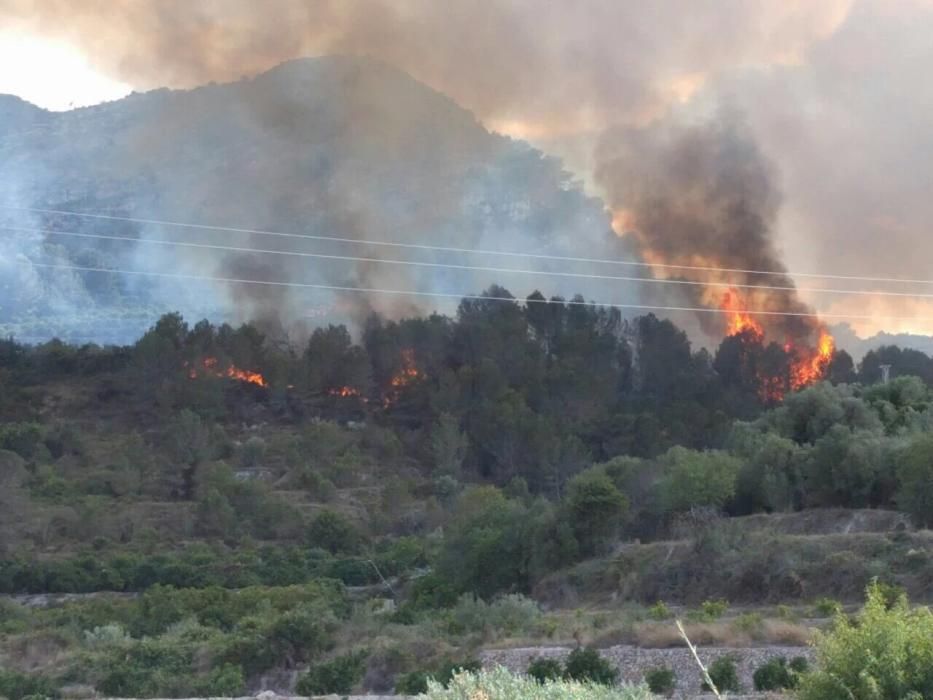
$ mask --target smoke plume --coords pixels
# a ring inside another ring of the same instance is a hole
[[[739,117],[731,113],[703,123],[682,124],[672,119],[641,128],[615,128],[604,135],[597,148],[595,176],[615,214],[615,227],[620,234],[634,237],[647,261],[664,265],[725,268],[737,271],[705,271],[658,267],[661,276],[734,285],[735,292],[724,286],[692,287],[694,302],[720,308],[726,295],[738,293],[747,308],[808,314],[812,312],[799,299],[780,257],[774,238],[774,227],[781,200],[775,167],[762,153]],[[814,327],[812,318],[795,316],[767,316],[760,319],[771,339],[780,342],[809,340]],[[705,327],[712,337],[721,337],[725,318],[705,315]],[[785,289],[751,289],[756,286],[780,287]]]
[[[559,153],[579,153],[616,215],[634,233],[623,240],[641,245],[650,261],[696,263],[781,272],[785,249],[793,268],[866,271],[866,261],[916,277],[927,275],[925,254],[903,256],[933,213],[925,185],[929,180],[929,87],[923,71],[932,50],[933,10],[922,2],[891,3],[884,0],[777,1],[773,2],[666,0],[650,4],[609,0],[543,4],[534,0],[449,1],[419,0],[221,0],[140,2],[99,0],[0,0],[0,18],[11,31],[31,31],[78,45],[101,71],[141,89],[193,86],[255,75],[293,57],[329,54],[373,57],[408,73],[475,113],[486,127],[533,139]],[[304,145],[293,126],[315,116],[291,99],[249,103],[255,125],[282,134],[284,152]],[[463,232],[444,229],[442,212],[477,199],[474,185],[448,188],[434,207],[423,208],[410,236],[454,242]],[[398,236],[399,228],[381,232],[383,200],[372,206],[350,193],[339,193],[342,210],[328,225],[352,222],[361,238]],[[748,307],[807,310],[790,292],[749,293]],[[326,279],[398,281],[383,268],[360,264],[349,275],[327,270]],[[773,336],[802,337],[813,329],[793,319],[770,322]],[[862,297],[807,298],[820,307],[859,312]],[[737,106],[748,119],[702,117],[723,100]],[[729,275],[728,281],[791,286],[784,277]],[[336,125],[362,135],[373,125],[347,118],[336,114]],[[327,178],[325,165],[344,172],[344,186],[357,174],[333,161],[321,164],[318,177]],[[411,285],[424,290],[440,289],[445,281],[420,278]],[[512,241],[490,230],[468,243]],[[714,289],[686,301],[716,304]],[[580,248],[570,233],[563,244],[548,251]],[[252,219],[268,226],[275,216],[252,212]],[[411,159],[407,145],[398,149],[399,159]],[[871,307],[891,312],[881,297]],[[139,141],[160,153],[155,139]],[[318,193],[317,207],[334,201]],[[784,204],[775,184],[780,170]],[[532,249],[534,240],[513,239]]]

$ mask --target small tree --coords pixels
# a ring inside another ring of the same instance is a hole
[[[676,677],[675,672],[670,668],[665,666],[649,669],[645,674],[645,681],[652,693],[667,696],[672,695],[676,687]]]
[[[435,468],[439,475],[459,480],[462,463],[466,455],[468,443],[466,435],[461,429],[459,420],[454,416],[448,413],[442,413],[439,417],[436,424],[432,430],[430,439],[432,455],[434,459]]]
[[[919,527],[930,527],[933,523],[933,488],[929,488],[933,480],[933,435],[924,434],[912,442],[901,458],[898,471],[901,487],[897,495],[898,505],[908,512]]]
[[[735,659],[733,655],[726,655],[716,659],[708,666],[708,673],[710,678],[720,693],[727,691],[734,692],[738,692],[739,688],[739,683]],[[702,685],[702,689],[706,691],[711,690],[705,681]]]
[[[589,681],[604,685],[612,685],[616,683],[618,672],[607,660],[602,657],[596,649],[589,647],[584,648],[578,647],[570,653],[565,663],[564,678],[568,680],[583,681]]]
[[[562,674],[562,670],[560,662],[556,659],[539,657],[534,659],[529,665],[526,674],[535,679],[541,684],[548,680],[555,680],[560,678]]]
[[[795,657],[789,666],[785,657],[774,657],[755,670],[753,677],[754,686],[757,691],[765,691],[793,689],[798,686],[800,674],[808,670],[809,665],[805,657]]]
[[[313,519],[308,529],[307,537],[309,545],[325,549],[335,554],[339,553],[352,554],[358,551],[361,543],[361,537],[359,532],[347,518],[331,510],[324,510]]]
[[[674,447],[661,458],[665,472],[660,484],[660,494],[663,509],[668,513],[684,512],[698,506],[720,509],[734,496],[740,463],[736,458],[719,451],[708,451],[700,452],[680,447]]]
[[[355,652],[336,657],[330,661],[311,666],[307,672],[300,677],[296,684],[296,691],[302,695],[307,696],[325,694],[348,694],[363,676],[364,666],[366,656],[365,652]]]
[[[605,473],[594,470],[588,470],[573,478],[568,485],[566,502],[575,536],[584,554],[595,554],[607,543],[616,531],[628,511],[628,501],[624,495],[618,491],[611,479]]]
[[[926,607],[911,610],[904,595],[892,605],[878,584],[872,584],[868,589],[866,605],[854,621],[840,615],[829,633],[818,635],[816,641],[818,668],[802,677],[798,695],[801,700],[834,700],[839,697],[854,700],[920,700],[933,696],[933,613]]]

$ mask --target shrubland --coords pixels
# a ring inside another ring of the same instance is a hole
[[[922,599],[933,585],[933,539],[919,527],[929,526],[933,360],[889,348],[868,354],[858,370],[839,352],[828,379],[771,404],[729,364],[735,354],[695,350],[675,324],[649,316],[626,322],[614,311],[553,302],[527,305],[469,299],[454,316],[365,321],[355,339],[344,326],[319,327],[300,347],[278,341],[272,329],[194,324],[170,313],[129,348],[0,342],[0,595],[103,594],[36,610],[9,603],[0,622],[0,659],[10,666],[1,693],[31,695],[47,685],[89,684],[111,695],[229,694],[253,686],[275,668],[295,671],[306,689],[419,687],[472,661],[482,645],[563,641],[670,645],[670,618],[685,617],[702,640],[805,643],[813,631],[776,613],[745,612],[741,607],[784,604],[832,615],[876,578]],[[856,509],[903,511],[902,528],[775,531],[771,523],[822,512],[861,517]],[[880,361],[895,365],[889,385],[871,384]],[[262,374],[260,384],[230,376],[233,369]],[[46,649],[47,663],[26,663],[37,646]]]

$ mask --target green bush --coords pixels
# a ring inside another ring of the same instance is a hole
[[[541,618],[541,612],[536,602],[520,594],[501,596],[490,604],[470,594],[462,595],[457,603],[448,613],[448,633],[457,635],[466,634],[499,633],[514,634],[531,631]]]
[[[547,681],[543,684],[527,676],[514,675],[502,667],[491,670],[458,674],[447,687],[433,680],[428,682],[427,700],[460,700],[464,698],[482,698],[486,700],[566,700],[570,698],[577,700],[650,700],[653,696],[646,686],[625,685],[612,687],[598,684],[568,680]]]
[[[645,674],[645,681],[652,693],[660,695],[672,695],[676,687],[676,676],[674,670],[668,667],[657,667],[648,670]]]
[[[0,449],[12,451],[18,454],[25,459],[33,459],[38,452],[42,437],[41,427],[36,423],[7,423],[0,425]]]
[[[755,670],[753,676],[754,687],[758,691],[764,691],[793,689],[797,687],[800,675],[808,670],[809,665],[805,657],[794,657],[789,666],[785,657],[774,657]]]
[[[721,599],[719,600],[707,600],[702,603],[701,608],[705,616],[709,619],[715,620],[720,618],[725,614],[728,609],[728,602]]]
[[[716,659],[709,665],[708,670],[710,678],[720,693],[725,692],[738,692],[739,686],[735,657],[731,655],[726,655]],[[711,689],[705,681],[702,685],[702,689],[707,691]]]
[[[819,634],[816,639],[817,669],[802,676],[798,693],[801,700],[834,700],[839,697],[854,700],[920,700],[933,696],[933,614],[928,607],[911,609],[903,596],[890,606],[883,590],[876,584],[869,586],[866,604],[854,621],[838,615],[830,632]]]
[[[312,520],[308,529],[307,538],[310,545],[324,549],[334,554],[354,554],[358,552],[362,541],[362,537],[357,529],[345,516],[330,510],[324,510]]]
[[[296,687],[296,691],[303,696],[326,694],[348,694],[363,676],[365,660],[368,655],[364,652],[354,652],[339,656],[329,661],[311,666],[308,671],[299,678]]]
[[[542,683],[549,680],[556,680],[562,677],[562,667],[558,660],[551,658],[543,658],[539,657],[532,660],[527,669],[527,675]]]
[[[817,600],[813,607],[813,613],[814,617],[819,617],[823,618],[828,617],[833,617],[839,614],[843,611],[843,607],[841,603],[832,599],[823,597]]]
[[[399,677],[396,683],[396,693],[400,695],[419,695],[427,692],[428,688],[428,684],[429,674],[424,671],[412,671]]]
[[[568,680],[587,681],[604,685],[612,685],[617,681],[618,672],[607,660],[602,657],[596,649],[590,647],[584,648],[578,647],[570,653],[565,663],[564,678]]]
[[[648,609],[647,613],[650,618],[654,620],[661,621],[667,620],[671,618],[672,614],[669,608],[664,602],[659,600]]]
[[[11,670],[0,669],[0,696],[9,700],[20,700],[31,696],[53,698],[58,698],[58,690],[55,684],[46,676],[39,674],[26,674]]]
[[[196,680],[193,685],[196,694],[205,697],[238,697],[244,694],[246,685],[243,670],[240,666],[231,664],[223,664],[210,672],[206,677]]]
[[[188,680],[193,674],[192,664],[194,651],[190,644],[178,644],[174,640],[146,639],[140,642],[115,648],[103,661],[101,677],[96,686],[99,692],[112,697],[171,697],[186,690]]]
[[[702,603],[699,609],[688,612],[687,616],[691,621],[702,622],[712,622],[719,619],[725,614],[728,609],[728,601],[721,600],[707,600]]]
[[[432,675],[433,679],[444,686],[448,685],[450,681],[456,674],[464,672],[473,673],[481,670],[481,664],[478,660],[472,659],[464,659],[459,661],[449,660],[441,664],[436,673]]]

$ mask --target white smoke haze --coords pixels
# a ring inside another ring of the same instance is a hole
[[[6,25],[77,45],[98,69],[141,90],[163,87],[184,88],[254,75],[296,56],[336,55],[372,57],[404,71],[474,112],[486,127],[526,138],[568,159],[591,191],[603,196],[618,216],[647,200],[631,179],[658,173],[667,151],[650,134],[716,132],[727,143],[745,143],[764,162],[765,228],[734,232],[730,241],[750,243],[741,254],[765,259],[765,268],[932,278],[927,230],[931,215],[933,86],[925,74],[933,56],[933,5],[922,0],[718,1],[665,0],[653,3],[586,0],[575,3],[543,3],[531,1],[325,0],[106,2],[102,0],[0,0],[0,16]],[[472,234],[448,225],[451,213],[470,201],[484,207],[493,177],[436,188],[431,206],[418,206],[416,176],[382,187],[375,203],[349,153],[347,159],[287,174],[326,180],[308,201],[293,193],[223,193],[245,208],[228,208],[220,224],[274,227],[323,208],[333,214],[314,225],[367,239],[431,240],[464,247],[541,247],[549,253],[578,252],[582,243],[602,256],[637,256],[645,238],[623,240],[621,250],[601,238],[606,222],[584,225],[585,213],[561,236],[559,222],[549,221],[543,243],[526,235],[535,222],[510,234],[503,216]],[[336,266],[322,275],[327,282],[459,291],[500,280],[493,275],[402,274],[388,266],[358,265],[349,272]],[[336,120],[362,138],[373,131],[417,172],[411,130],[361,118],[381,98],[407,100],[408,94],[391,95],[400,84],[387,79],[384,85],[368,85]],[[284,155],[299,146],[304,122],[321,119],[301,100],[263,100],[244,89],[244,109],[256,129],[277,135]],[[580,287],[589,297],[615,301],[689,301],[690,295],[606,284]],[[657,228],[653,246],[683,258],[715,254],[675,227]],[[217,192],[202,192],[203,182],[176,183],[175,212],[194,215]],[[816,309],[855,312],[863,300],[812,295],[802,298]],[[307,304],[290,295],[242,300],[255,313]],[[191,116],[174,113],[168,100],[163,117],[164,134],[193,127]],[[640,134],[650,136],[627,155],[655,162],[649,166],[613,154],[613,147]],[[159,153],[166,146],[149,133],[136,144],[140,159]],[[435,305],[399,299],[378,309],[398,313]],[[575,285],[533,279],[529,286],[567,294]],[[878,296],[869,308],[898,314],[897,306]],[[895,329],[933,332],[933,324],[922,321]],[[303,269],[287,271],[289,279],[307,278],[308,260]],[[886,324],[861,323],[857,329],[867,334]],[[264,274],[270,270],[245,268],[242,274]],[[478,145],[466,138],[464,153]],[[926,308],[922,301],[903,308]],[[255,210],[265,200],[270,211]]]

